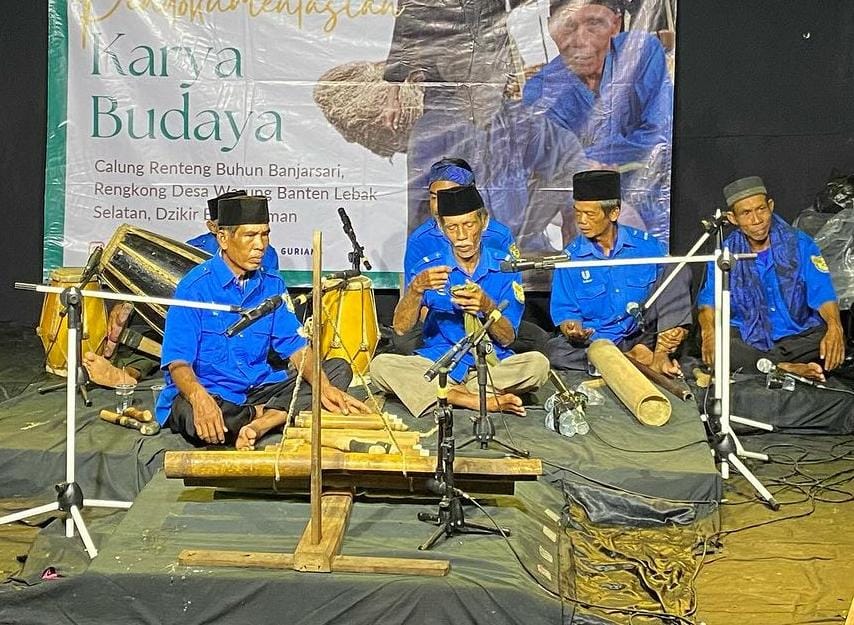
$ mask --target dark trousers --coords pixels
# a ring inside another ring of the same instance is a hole
[[[731,327],[730,346],[730,369],[735,370],[742,369],[744,373],[759,373],[756,364],[759,359],[766,358],[775,364],[781,362],[804,363],[820,361],[820,343],[826,332],[826,325],[822,324],[796,335],[786,337],[775,342],[770,350],[762,351],[744,342],[739,332],[735,327]]]
[[[296,372],[292,370],[290,376],[284,381],[260,386],[251,390],[243,404],[235,404],[216,395],[212,395],[222,412],[226,430],[224,443],[233,447],[241,428],[251,422],[256,417],[255,406],[262,405],[267,409],[288,411],[297,377]],[[181,434],[188,442],[198,446],[208,445],[197,435],[194,424],[192,407],[183,395],[179,394],[173,402],[167,424],[173,432]],[[345,360],[336,358],[323,361],[322,367],[332,385],[346,391],[352,378],[352,370]],[[294,411],[295,415],[311,406],[312,387],[303,379],[298,390]]]
[[[658,333],[672,328],[690,325],[692,320],[690,290],[691,272],[684,267],[657,299],[643,314],[644,328],[616,343],[617,347],[623,352],[627,352],[636,345],[643,344],[654,350]],[[590,342],[577,343],[571,342],[558,330],[558,334],[548,341],[547,354],[552,367],[558,370],[588,370],[587,351]],[[647,297],[656,291],[665,278],[676,268],[669,265],[654,284]],[[590,339],[597,340],[595,333]]]

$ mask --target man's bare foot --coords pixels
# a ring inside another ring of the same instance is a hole
[[[795,363],[781,362],[776,365],[779,369],[814,381],[825,382],[826,380],[822,367],[817,363],[813,362],[807,363]]]
[[[641,343],[639,343],[631,348],[626,354],[628,356],[640,363],[646,366],[652,366],[654,357],[653,351],[648,347]]]
[[[125,384],[136,385],[137,380],[123,370],[112,365],[106,358],[88,350],[83,357],[82,363],[88,374],[91,381],[102,386],[113,388],[121,384]]]
[[[487,397],[487,410],[495,412],[505,412],[522,416],[526,416],[526,411],[523,405],[521,398],[516,395],[509,393],[495,395]]]
[[[517,396],[513,394],[500,392],[496,393],[487,392],[487,411],[496,412],[500,411],[515,414],[519,416],[525,416],[526,412],[523,406],[522,400]],[[464,387],[451,387],[448,392],[448,400],[451,405],[474,410],[479,410],[479,395],[470,392]]]
[[[235,446],[236,450],[254,450],[256,441],[259,437],[258,432],[253,428],[252,422],[242,427],[239,431]]]
[[[251,422],[240,429],[235,446],[239,450],[243,449],[250,450],[254,449],[255,443],[265,434],[275,427],[282,426],[287,420],[287,414],[285,411],[273,409],[267,409],[260,405],[255,407],[256,413],[255,417]]]

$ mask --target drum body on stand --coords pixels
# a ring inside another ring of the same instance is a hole
[[[173,297],[178,283],[185,274],[199,264],[210,258],[209,254],[199,249],[156,233],[123,223],[116,231],[106,246],[101,259],[100,270],[102,279],[110,289],[119,293],[128,293],[141,296],[168,298]],[[135,305],[135,309],[148,325],[162,336],[164,332],[166,306],[139,302]]]
[[[323,323],[321,331],[321,349],[323,358],[342,358],[351,364],[354,375],[365,377],[379,340],[379,327],[371,280],[363,275],[349,280],[345,287],[335,288],[342,281],[330,280],[325,282],[325,288],[332,288],[323,295]]]
[[[60,299],[60,294],[48,293],[45,297],[39,323],[36,332],[40,338],[45,350],[45,368],[48,372],[65,377],[67,373],[67,351],[68,319]],[[100,353],[107,330],[107,318],[104,300],[92,297],[84,297],[82,309],[82,326],[81,347],[84,354],[88,351]],[[52,270],[49,277],[51,286],[62,289],[78,285],[83,273],[83,267],[60,267]],[[97,280],[93,278],[84,286],[84,290],[98,290],[100,286]]]

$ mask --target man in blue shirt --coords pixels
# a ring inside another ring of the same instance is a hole
[[[247,195],[245,190],[237,190],[224,193],[207,201],[209,219],[205,221],[208,231],[185,242],[188,244],[207,252],[213,256],[219,253],[219,245],[217,241],[219,206],[219,201]],[[270,272],[275,272],[279,271],[278,255],[274,247],[268,245],[264,253],[262,266]]]
[[[824,381],[824,372],[838,367],[844,359],[844,338],[836,295],[827,266],[816,243],[805,233],[792,227],[774,213],[774,205],[761,178],[753,176],[737,180],[723,188],[728,208],[727,219],[738,228],[723,243],[732,253],[757,253],[756,260],[737,260],[730,277],[731,321],[731,367],[755,371],[759,358],[767,358],[783,370],[815,380]],[[707,268],[705,284],[698,295],[699,320],[702,337],[702,359],[711,366],[714,361],[714,268],[710,264]]]
[[[620,32],[625,2],[621,0],[552,0],[548,25],[550,34],[561,53],[527,82],[523,92],[523,102],[547,113],[548,117],[577,136],[588,159],[605,169],[613,169],[623,172],[623,201],[637,208],[646,225],[645,229],[665,239],[669,228],[669,192],[673,99],[673,87],[667,71],[664,49],[658,39],[647,33],[638,31]],[[564,231],[572,232],[572,214],[564,214]]]
[[[586,349],[590,340],[607,339],[641,363],[668,376],[680,376],[679,364],[670,357],[681,343],[691,322],[690,275],[687,271],[680,272],[650,307],[643,305],[669,272],[661,265],[646,264],[557,269],[554,273],[551,300],[551,318],[561,334],[549,341],[549,360],[555,369],[587,369]],[[665,256],[664,246],[649,234],[617,223],[620,212],[620,174],[604,169],[576,173],[572,182],[576,222],[580,234],[564,250],[571,260],[650,258]]]
[[[246,309],[257,306],[269,298],[283,296],[285,304],[232,337],[227,336],[226,330],[240,318],[238,314],[175,306],[168,309],[161,364],[167,385],[161,393],[156,407],[157,419],[195,444],[231,444],[240,449],[252,449],[258,438],[286,421],[296,377],[293,373],[272,368],[266,359],[271,348],[297,370],[301,369],[305,383],[297,397],[296,411],[306,407],[310,400],[309,384],[320,383],[322,405],[329,410],[365,412],[368,407],[340,390],[347,387],[351,376],[349,366],[342,360],[325,362],[321,380],[312,380],[313,354],[280,276],[267,270],[262,263],[269,241],[269,216],[266,197],[238,196],[219,201],[217,240],[221,252],[187,273],[178,284],[175,297],[179,299],[226,304]]]
[[[451,246],[442,253],[424,259],[415,266],[416,276],[410,283],[395,310],[393,324],[396,332],[403,333],[412,328],[418,320],[422,307],[427,309],[423,332],[424,342],[414,355],[381,354],[371,362],[371,380],[384,391],[394,393],[414,416],[420,416],[437,401],[435,383],[425,381],[423,375],[430,365],[466,334],[479,327],[482,320],[496,311],[499,303],[506,300],[508,304],[502,315],[489,327],[488,334],[494,348],[488,363],[492,389],[487,398],[487,410],[524,415],[526,411],[518,394],[536,390],[548,377],[548,360],[538,352],[515,354],[507,347],[514,341],[524,308],[524,293],[518,273],[501,273],[500,264],[507,254],[485,246],[482,241],[487,219],[483,201],[475,186],[467,185],[438,191],[438,220]],[[453,405],[476,410],[479,406],[476,377],[471,373],[475,358],[469,352],[449,373],[448,401]]]

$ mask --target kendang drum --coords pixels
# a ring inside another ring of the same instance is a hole
[[[48,372],[67,377],[67,358],[68,316],[58,293],[47,293],[44,300],[39,323],[36,332],[41,339],[45,352],[45,368]],[[83,355],[88,351],[100,353],[107,333],[107,320],[105,300],[93,297],[83,297],[81,309],[81,348]],[[82,267],[60,267],[52,270],[49,276],[50,286],[65,289],[79,284],[83,271]],[[93,277],[82,290],[98,290],[101,284]]]
[[[153,232],[123,223],[116,231],[105,247],[100,264],[101,278],[110,289],[117,292],[150,297],[173,298],[179,280],[192,268],[210,258],[209,254],[197,248]],[[135,309],[151,328],[163,336],[167,306],[141,302],[135,302]]]
[[[324,288],[331,288],[323,296],[323,321],[321,329],[321,351],[324,359],[331,358],[343,358],[350,364],[355,375],[366,376],[379,339],[379,326],[371,280],[363,275],[349,280],[343,287],[339,279],[324,281]]]

